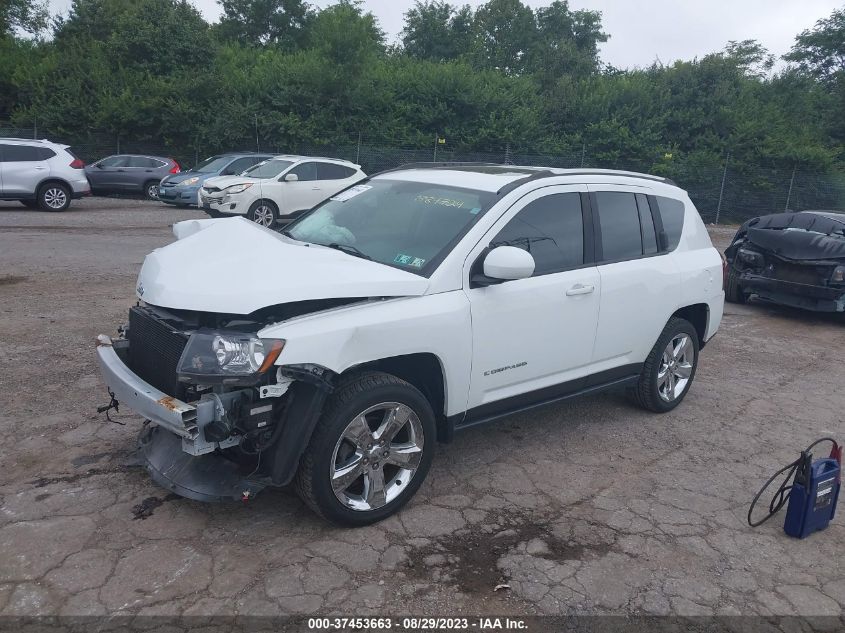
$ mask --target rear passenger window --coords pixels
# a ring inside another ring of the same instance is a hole
[[[685,209],[684,203],[676,199],[661,196],[657,196],[656,198],[664,230],[667,236],[668,244],[668,250],[673,250],[678,246],[683,228]]]
[[[355,172],[355,169],[341,165],[330,163],[318,163],[317,168],[317,180],[333,180],[344,179],[352,177]]]
[[[636,199],[639,212],[641,230],[641,234],[643,242],[643,255],[655,254],[658,252],[656,233],[649,204],[646,196],[642,194],[637,194]]]
[[[490,243],[491,247],[508,245],[520,248],[531,253],[535,260],[534,276],[559,272],[577,267],[584,264],[583,221],[580,197],[578,193],[551,194],[527,204],[500,232]]]
[[[595,197],[597,202],[602,248],[602,260],[607,261],[613,261],[636,258],[643,255],[643,245],[638,208],[634,193],[612,192],[596,192]]]
[[[56,156],[56,154],[53,150],[46,148],[42,147],[38,149],[41,160],[47,160]]]
[[[112,156],[104,159],[99,162],[98,166],[109,168],[123,167],[127,166],[128,161],[129,157],[125,156]]]
[[[34,162],[43,160],[39,150],[42,148],[22,145],[5,145],[3,148],[3,158],[4,162]]]
[[[299,181],[312,181],[317,180],[317,164],[313,162],[306,162],[298,165],[291,169],[288,173],[297,175]]]

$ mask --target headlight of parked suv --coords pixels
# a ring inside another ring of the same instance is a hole
[[[199,181],[200,177],[191,177],[179,183],[177,183],[181,186],[189,186],[195,184]]]
[[[179,379],[186,382],[240,384],[252,384],[265,372],[272,367],[284,347],[285,341],[280,339],[261,339],[252,334],[232,332],[198,331],[191,335],[179,361],[178,372]]]
[[[227,187],[224,191],[229,194],[237,194],[242,192],[250,188],[254,183],[244,183],[242,184],[238,184]]]

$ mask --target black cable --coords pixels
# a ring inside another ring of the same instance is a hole
[[[755,496],[749,508],[747,518],[748,524],[752,527],[756,527],[762,524],[779,512],[789,499],[789,494],[794,486],[790,481],[799,465],[810,457],[810,450],[817,445],[826,441],[831,442],[835,448],[839,446],[833,438],[823,437],[813,442],[803,451],[798,459],[785,466],[772,475],[766,482]],[[752,513],[759,499],[776,478],[786,471],[786,476],[773,497],[769,505],[769,513],[756,523],[752,521]]]

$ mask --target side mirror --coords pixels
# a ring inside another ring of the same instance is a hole
[[[99,169],[104,169],[104,165],[101,163],[97,163],[96,166]]]
[[[291,173],[289,173],[285,175],[283,180],[286,182],[297,182],[299,179],[297,174]]]
[[[535,262],[533,256],[525,250],[511,246],[499,246],[491,250],[486,256],[483,263],[483,275],[492,280],[503,281],[523,279],[531,277],[535,269]]]

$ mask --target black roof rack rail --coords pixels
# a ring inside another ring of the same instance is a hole
[[[415,162],[403,164],[396,167],[384,170],[372,175],[375,176],[398,171],[410,169],[461,167],[505,167],[506,165],[500,163],[484,162],[477,162],[437,161],[435,162]]]

